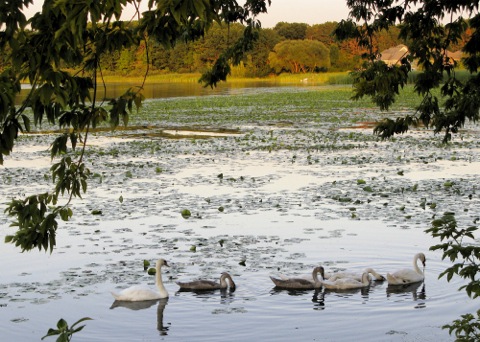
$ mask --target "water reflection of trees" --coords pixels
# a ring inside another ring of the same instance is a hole
[[[162,336],[168,335],[169,326],[164,326],[163,320],[164,316],[164,311],[166,306],[168,302],[168,297],[163,299],[151,300],[133,302],[123,301],[119,301],[115,300],[111,305],[110,309],[114,309],[120,307],[121,307],[136,311],[139,310],[147,309],[158,303],[157,308],[157,329]]]

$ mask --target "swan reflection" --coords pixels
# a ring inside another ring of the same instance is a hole
[[[236,288],[221,289],[215,290],[205,290],[191,289],[181,288],[174,294],[177,296],[181,293],[187,292],[193,294],[197,297],[202,298],[210,298],[215,295],[216,295],[219,291],[221,298],[225,298],[232,297],[233,296],[236,289]]]
[[[141,310],[149,308],[156,304],[159,300],[155,299],[153,300],[138,301],[136,302],[125,301],[115,300],[111,305],[110,309],[113,309],[119,307],[123,307],[132,310]]]
[[[316,289],[312,298],[312,302],[314,303],[314,310],[324,310],[325,308],[325,292],[323,292],[319,289]]]
[[[399,295],[405,297],[409,294],[411,294],[413,301],[426,300],[426,296],[425,283],[423,282],[419,282],[415,283],[402,285],[389,285],[386,290],[387,298],[391,297],[394,295]],[[417,304],[414,308],[423,308],[427,305],[423,302]]]
[[[157,329],[160,333],[160,335],[164,336],[168,334],[169,326],[164,326],[163,321],[164,311],[166,304],[167,306],[168,298],[164,298],[166,299],[160,299],[157,308]]]
[[[368,298],[368,296],[370,292],[370,286],[365,287],[352,289],[325,289],[323,293],[328,294],[336,295],[342,297],[349,297],[356,294],[360,293],[362,297],[364,297]]]
[[[228,305],[234,301],[235,295],[235,287],[231,287],[227,289],[211,290],[200,290],[186,289],[182,288],[178,290],[175,294],[175,296],[179,296],[180,294],[185,292],[190,293],[195,297],[204,300],[209,300],[213,298],[220,298],[220,304]]]
[[[282,293],[286,293],[291,296],[302,296],[306,294],[311,293],[311,290],[304,290],[290,289],[275,287],[270,291],[271,296],[272,295],[277,295]]]
[[[133,302],[127,301],[121,301],[115,300],[111,305],[110,309],[114,309],[120,307],[121,307],[136,311],[139,310],[147,309],[153,306],[158,303],[157,308],[157,329],[160,333],[160,335],[165,336],[169,330],[169,326],[164,326],[163,321],[164,311],[166,306],[168,302],[168,298],[162,298],[164,299],[149,300]]]

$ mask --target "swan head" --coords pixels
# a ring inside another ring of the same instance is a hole
[[[384,281],[387,279],[382,275],[378,274],[373,268],[367,268],[363,271],[373,275],[375,281]]]
[[[321,279],[324,279],[325,278],[324,267],[320,266],[318,266],[314,268],[313,272],[315,275],[319,273],[320,273],[321,277]],[[314,278],[315,280],[315,277]]]
[[[236,285],[229,273],[225,272],[222,272],[221,275],[221,279],[228,279],[230,288],[233,290],[236,288]]]
[[[156,263],[156,265],[158,268],[164,266],[170,267],[168,266],[170,266],[166,260],[162,259],[158,259]]]
[[[419,259],[422,263],[423,267],[427,266],[426,265],[426,258],[424,254],[425,253],[419,253],[418,256]]]

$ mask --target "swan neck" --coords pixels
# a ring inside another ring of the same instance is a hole
[[[232,288],[236,287],[235,286],[235,284],[232,278],[228,273],[225,273],[221,275],[220,280],[220,286],[223,288],[227,288],[228,286]],[[228,285],[227,283],[228,280]]]
[[[367,273],[371,274],[375,277],[377,278],[380,277],[380,273],[379,275],[375,270],[371,268],[368,268],[364,271]]]
[[[222,274],[220,278],[220,283],[221,287],[227,287],[226,278],[229,276],[225,274]]]
[[[160,290],[164,290],[163,279],[162,281],[161,270],[161,266],[159,263],[156,267],[156,285]]]
[[[414,258],[413,266],[416,273],[423,275],[423,271],[418,267],[418,261],[420,257],[419,253],[418,255],[417,253]]]
[[[321,269],[317,268],[315,268],[312,273],[312,276],[315,283],[317,283],[321,280],[318,279],[318,273],[320,272],[322,276],[322,281],[323,279],[323,273]]]

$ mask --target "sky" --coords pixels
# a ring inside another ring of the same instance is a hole
[[[262,26],[266,28],[274,27],[280,21],[292,23],[294,22],[311,24],[320,24],[329,21],[339,21],[348,17],[348,9],[346,5],[346,1],[338,0],[272,0],[272,4],[268,9],[268,14],[259,16]]]
[[[311,25],[316,24],[320,24],[329,21],[339,21],[348,17],[348,9],[346,5],[346,1],[340,0],[272,0],[272,4],[268,9],[268,14],[259,16],[259,19],[262,23],[262,27],[267,28],[275,27],[276,23],[283,21],[291,23],[295,22],[300,23],[306,23]],[[41,10],[43,1],[38,0],[34,0],[34,5],[27,10],[27,17]],[[146,6],[148,0],[143,0],[143,5]],[[243,2],[239,0],[239,3]]]

